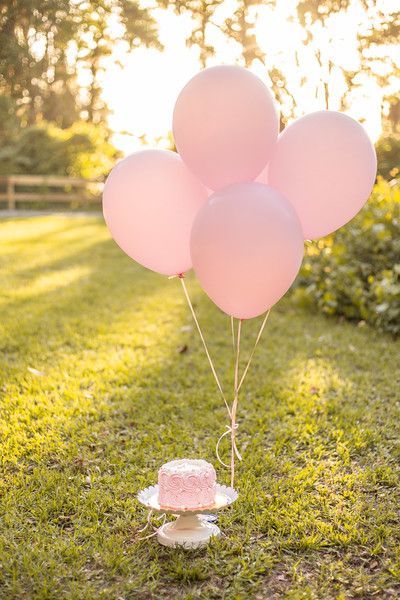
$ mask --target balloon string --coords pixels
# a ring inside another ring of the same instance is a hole
[[[203,334],[192,303],[190,299],[184,279],[184,274],[178,275],[182,285],[183,291],[195,323],[216,383],[222,397],[231,421],[230,425],[226,425],[226,430],[218,439],[215,450],[218,461],[225,467],[230,468],[221,458],[219,452],[220,443],[226,436],[230,435],[231,439],[231,462],[230,466],[231,474],[231,485],[233,488],[235,473],[235,456],[241,461],[242,457],[237,447],[236,440],[236,433],[238,429],[238,424],[236,420],[239,392],[247,374],[270,313],[269,309],[263,320],[252,350],[242,376],[239,381],[239,368],[240,348],[242,321],[240,318],[238,324],[237,336],[235,336],[234,323],[234,319],[231,315],[231,324],[232,342],[235,358],[234,383],[234,396],[232,408],[229,407],[218,376],[211,357]]]
[[[240,345],[241,321],[239,321],[238,327],[237,346],[235,349],[236,358],[235,365],[234,403],[233,404],[231,414],[231,425],[226,426],[227,431],[222,434],[218,440],[216,446],[216,454],[219,461],[223,466],[231,469],[231,482],[232,488],[234,483],[235,468],[235,464],[234,460],[235,456],[241,461],[242,457],[237,448],[236,439],[236,433],[238,429],[238,423],[236,423],[236,416],[238,401],[238,397],[239,391],[245,379],[255,353],[255,351],[260,340],[269,316],[271,310],[268,310],[263,320],[254,345],[242,376],[238,384],[238,370]],[[229,434],[231,435],[231,442],[232,446],[231,455],[231,463],[230,468],[221,458],[219,452],[219,447],[222,440]],[[233,316],[231,317],[232,329],[232,339],[234,340]]]
[[[233,488],[235,473],[235,455],[238,454],[236,446],[236,433],[238,426],[236,422],[236,414],[237,410],[239,389],[238,384],[239,366],[240,350],[241,330],[242,322],[241,318],[238,322],[238,326],[236,342],[236,353],[234,377],[234,398],[231,411],[231,424],[230,428],[231,438],[231,485]],[[241,461],[241,457],[239,453],[239,458]]]
[[[151,509],[150,511],[149,509],[147,516],[146,523],[142,529],[138,530],[138,533],[141,533],[145,531],[149,528],[151,527],[153,529],[153,533],[150,534],[142,537],[139,537],[138,540],[141,541],[152,538],[153,537],[157,534],[158,528],[152,524],[151,519],[154,511]],[[165,524],[167,514],[163,513],[155,518],[159,520],[163,519],[161,526]]]
[[[185,296],[193,317],[195,323],[202,342],[205,350],[206,355],[219,390],[224,401],[227,410],[230,418],[231,416],[231,411],[228,404],[212,360],[205,340],[199,323],[194,310],[192,303],[190,299],[184,279],[184,275],[180,274],[179,276]]]
[[[233,351],[234,357],[235,355],[235,340],[234,323],[234,317],[232,316],[230,317],[231,327],[232,343]]]
[[[239,391],[244,381],[250,366],[257,346],[260,340],[266,324],[270,313],[269,309],[266,314],[262,323],[259,331],[254,345],[248,361],[238,386],[238,391]]]

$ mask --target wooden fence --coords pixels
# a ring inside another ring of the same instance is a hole
[[[0,176],[0,202],[6,202],[6,208],[15,210],[18,206],[18,202],[55,203],[62,202],[71,204],[75,203],[87,205],[91,203],[99,203],[103,187],[103,183],[99,181],[57,176],[23,175],[11,175],[7,176]]]

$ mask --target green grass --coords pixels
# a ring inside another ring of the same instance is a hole
[[[400,384],[399,343],[370,329],[300,311],[287,299],[274,308],[239,402],[239,443],[245,459],[237,468],[238,503],[219,515],[219,522],[226,535],[205,550],[188,552],[160,547],[154,539],[139,541],[137,533],[147,516],[135,497],[138,490],[155,481],[159,465],[174,457],[199,456],[215,463],[214,444],[226,426],[226,416],[177,280],[169,280],[138,267],[117,249],[99,217],[50,216],[0,221],[0,389],[2,461],[0,531],[0,598],[142,599],[209,598],[245,599],[302,598],[387,598],[400,596],[399,457]],[[225,386],[231,388],[232,358],[228,318],[215,309],[191,277],[188,284]],[[258,320],[244,323],[243,362],[250,349],[259,324]],[[219,481],[229,483],[229,472],[217,466]]]

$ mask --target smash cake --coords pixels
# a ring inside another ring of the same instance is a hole
[[[158,502],[161,507],[179,510],[188,509],[206,508],[213,505],[215,501],[216,487],[216,473],[214,467],[206,461],[201,459],[180,459],[171,461],[165,464],[159,469],[158,476],[159,491]]]

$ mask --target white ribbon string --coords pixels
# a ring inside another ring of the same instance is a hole
[[[267,311],[263,320],[254,345],[243,373],[239,381],[239,366],[240,344],[242,320],[238,319],[238,327],[237,336],[235,336],[234,325],[234,319],[231,315],[231,325],[232,343],[235,360],[234,385],[234,398],[230,409],[224,393],[210,354],[198,320],[188,293],[184,278],[184,274],[180,274],[169,278],[179,277],[182,285],[183,291],[201,340],[213,375],[220,393],[222,397],[230,419],[230,425],[226,425],[226,431],[219,438],[216,444],[215,452],[218,460],[223,466],[231,470],[231,484],[232,488],[234,484],[235,468],[235,456],[241,461],[242,457],[237,447],[236,440],[236,433],[238,429],[238,425],[236,422],[236,416],[239,392],[246,377],[253,358],[254,354],[263,332],[271,310]],[[220,444],[229,434],[231,438],[231,464],[229,465],[222,460],[219,452]]]
[[[233,352],[233,356],[235,356],[235,341],[234,324],[234,317],[232,316],[230,317],[231,327],[232,342]]]
[[[262,323],[259,331],[254,345],[246,366],[238,386],[238,391],[239,391],[244,381],[251,363],[257,346],[261,338],[264,329],[268,319],[270,313],[269,309],[266,314]]]
[[[229,415],[231,418],[231,412],[223,391],[222,386],[219,379],[217,374],[212,360],[204,337],[194,310],[192,303],[190,299],[184,279],[184,274],[179,275],[179,276],[186,299],[190,309],[204,348],[213,374],[219,390],[224,402]]]
[[[216,445],[216,455],[219,462],[224,466],[232,470],[232,459],[229,467],[221,458],[219,452],[220,443],[226,436],[231,435],[233,452],[240,461],[243,459],[237,448],[236,441],[236,433],[238,429],[238,424],[233,422],[233,418],[231,413],[231,425],[226,425],[227,430],[219,438]],[[239,391],[246,377],[257,347],[260,340],[269,316],[271,310],[268,310],[263,320],[252,350],[244,371],[236,390],[238,396]],[[235,337],[233,323],[233,317],[231,317],[232,340],[235,345]],[[238,397],[236,401],[235,411],[236,412]],[[234,348],[235,352],[238,350]]]
[[[143,528],[137,531],[139,532],[137,533],[141,533],[145,531],[150,527],[153,528],[153,533],[150,534],[145,536],[139,537],[138,540],[140,541],[152,538],[153,537],[157,534],[158,527],[154,526],[151,521],[154,512],[152,508],[151,510],[148,511],[146,523]],[[165,524],[167,514],[163,513],[155,518],[159,520],[163,519],[161,526]]]
[[[236,420],[236,416],[238,401],[238,395],[239,391],[238,386],[238,380],[239,364],[240,352],[241,330],[242,322],[241,318],[238,322],[238,326],[236,342],[236,355],[234,377],[234,399],[232,404],[231,413],[231,425],[230,429],[231,437],[231,487],[235,486],[234,485],[235,467],[235,456],[237,451],[236,444],[236,433],[237,427]]]

